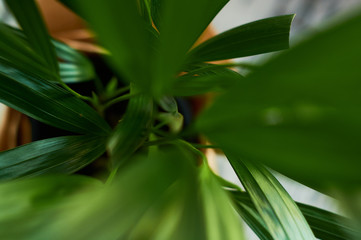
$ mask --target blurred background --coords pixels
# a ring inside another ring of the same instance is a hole
[[[222,32],[242,24],[261,19],[278,15],[289,14],[296,14],[292,27],[291,36],[291,46],[301,39],[306,37],[311,34],[320,30],[335,19],[348,15],[350,11],[361,6],[361,0],[270,0],[266,1],[262,0],[230,0],[229,4],[220,13],[213,22],[213,26],[217,32]],[[342,214],[338,208],[336,203],[330,198],[314,191],[280,175],[276,174],[280,181],[293,198],[297,201],[313,205],[322,208],[337,212]],[[221,155],[216,155],[215,166],[218,173],[230,181],[239,184],[239,181],[225,158]],[[15,23],[5,8],[2,0],[0,0],[0,20],[11,24]],[[234,61],[257,64],[270,56],[269,54],[247,58],[237,59]],[[0,105],[0,125],[1,127],[3,116],[3,106]],[[249,239],[259,239],[250,231]]]

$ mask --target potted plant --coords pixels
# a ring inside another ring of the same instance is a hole
[[[250,23],[220,34],[195,47],[194,43],[213,18],[228,0],[138,1],[66,1],[60,1],[78,14],[87,22],[97,37],[114,76],[110,81],[99,81],[88,60],[66,44],[50,39],[34,1],[8,0],[8,5],[21,27],[22,31],[0,25],[0,100],[7,105],[39,121],[69,132],[69,135],[37,141],[0,153],[0,235],[2,239],[243,239],[241,217],[261,239],[359,239],[359,205],[357,198],[360,182],[358,155],[358,111],[360,68],[356,68],[361,56],[359,26],[361,14],[357,14],[273,59],[245,77],[231,69],[236,64],[216,64],[215,61],[247,56],[286,49],[288,45],[289,31],[293,15],[279,16]],[[269,167],[318,190],[339,198],[352,210],[354,221],[327,211],[299,203],[295,203],[273,175]],[[212,171],[201,149],[216,148],[224,151],[246,190],[226,181]],[[176,98],[201,95],[208,93],[217,93],[215,100],[202,114],[185,126]],[[83,95],[69,85],[69,75],[76,81],[93,80],[95,88],[90,96]],[[200,144],[194,139],[203,133],[213,144]],[[92,172],[83,171],[92,165]]]

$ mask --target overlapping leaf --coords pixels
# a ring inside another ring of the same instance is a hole
[[[230,155],[226,155],[239,178],[249,194],[259,214],[262,218],[269,232],[274,239],[284,240],[293,239],[301,239],[310,240],[315,238],[311,230],[299,209],[287,192],[270,172],[262,166],[258,164],[254,164],[248,161],[241,160]]]
[[[188,54],[188,62],[200,62],[220,60],[243,57],[287,49],[289,46],[289,34],[291,25],[294,15],[284,15],[260,20],[243,25],[219,34],[196,47]]]
[[[308,205],[296,202],[298,206],[311,228],[316,237],[320,239],[335,240],[345,240],[349,239],[353,236],[356,236],[356,229],[351,225],[351,220],[347,218],[325,210]],[[267,235],[268,231],[264,226],[264,223],[257,212],[255,207],[248,193],[231,190],[230,192],[235,200],[241,216],[248,215],[252,214],[257,221],[251,222],[247,222],[250,226],[257,234],[261,239],[274,239]]]
[[[155,13],[158,17],[159,15],[158,26],[160,34],[158,53],[155,58],[153,83],[151,87],[153,95],[160,96],[170,88],[175,80],[174,76],[180,71],[181,67],[184,62],[186,54],[201,34],[220,10],[224,7],[228,0],[199,0],[195,1],[191,0],[182,0],[184,1],[171,0],[167,1],[163,0],[159,1],[151,1],[152,5],[156,4],[157,5],[156,9],[161,12]]]
[[[0,102],[40,121],[62,129],[78,133],[88,133],[96,135],[107,135],[110,130],[109,125],[91,108],[85,103],[73,95],[57,85],[45,80],[27,75],[9,67],[4,66],[0,66]]]
[[[326,189],[331,184],[351,187],[359,187],[361,183],[361,175],[359,174],[361,150],[357,143],[361,141],[361,130],[360,126],[361,118],[361,98],[358,90],[361,86],[361,70],[359,66],[361,61],[361,33],[358,28],[361,23],[361,14],[357,14],[337,25],[320,33],[266,64],[262,68],[250,75],[248,81],[243,81],[226,95],[220,97],[210,109],[199,119],[198,128],[209,136],[215,143],[227,147],[239,155],[252,160],[256,159],[288,176],[315,188]]]
[[[37,8],[36,4],[34,0],[7,0],[6,2],[16,18],[18,22],[25,34],[30,45],[32,50],[38,54],[43,60],[44,65],[46,65],[53,73],[58,74],[58,64],[56,58],[54,47],[51,43],[49,34]]]
[[[29,182],[20,182],[20,185],[6,183],[0,186],[0,193],[7,193],[7,200],[0,201],[0,209],[8,207],[5,216],[6,221],[1,221],[0,236],[10,239],[49,239],[55,236],[60,239],[68,239],[68,238],[93,240],[104,239],[170,239],[179,240],[188,239],[193,240],[212,239],[223,240],[225,236],[234,239],[242,239],[239,228],[232,228],[239,225],[234,215],[228,215],[233,213],[226,193],[221,189],[216,180],[210,183],[207,174],[199,178],[194,157],[184,150],[177,150],[171,147],[171,151],[165,149],[152,151],[148,158],[144,157],[134,158],[134,163],[123,170],[112,184],[101,187],[94,187],[85,191],[68,195],[68,188],[64,189],[61,184],[62,177],[57,181],[49,181],[43,185],[41,180],[33,179]],[[37,187],[29,187],[21,194],[10,189],[21,189],[31,186],[31,182]],[[60,193],[64,193],[65,197],[58,198]],[[16,224],[17,228],[9,227]],[[7,189],[2,192],[2,186]],[[23,206],[24,200],[28,205]],[[37,199],[44,199],[44,203]],[[67,186],[67,180],[63,186]],[[214,222],[219,220],[221,224]],[[28,204],[29,199],[32,204]]]
[[[42,140],[25,145],[6,151],[0,153],[0,180],[9,180],[19,178],[31,177],[43,174],[54,173],[59,173],[68,174],[73,173],[89,164],[105,152],[105,146],[106,140],[104,137],[84,136],[68,136],[66,137],[60,137]]]

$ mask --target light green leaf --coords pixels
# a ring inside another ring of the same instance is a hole
[[[238,177],[249,194],[256,208],[263,220],[273,238],[278,240],[301,239],[310,240],[315,238],[303,215],[302,214],[295,203],[286,191],[269,171],[259,164],[252,163],[248,161],[242,160],[226,153],[228,158]]]
[[[188,55],[188,62],[200,62],[221,60],[248,56],[282,50],[289,48],[289,34],[291,25],[294,15],[284,15],[260,20],[243,25],[232,29],[218,35],[208,40],[194,48]]]
[[[84,102],[62,88],[48,81],[23,74],[12,68],[0,65],[0,102],[5,104],[35,119],[55,127],[78,133],[100,135],[106,136],[110,131],[109,125],[91,108]]]
[[[31,47],[38,55],[42,57],[44,65],[50,68],[52,72],[58,74],[58,66],[55,53],[54,48],[50,41],[50,37],[48,33],[45,25],[42,19],[34,0],[5,0],[10,9],[13,13],[19,24],[24,32]]]
[[[201,203],[205,213],[206,229],[207,238],[205,239],[211,240],[234,239],[243,239],[242,230],[242,226],[239,218],[237,218],[232,204],[229,197],[226,193],[221,187],[217,179],[207,166],[204,163],[200,170],[200,188],[202,195],[202,203]]]
[[[335,240],[347,240],[351,238],[351,236],[356,236],[357,234],[356,229],[352,226],[351,219],[347,218],[325,210],[308,205],[296,202],[297,205],[301,211],[311,228],[315,236],[320,239]],[[239,211],[243,211],[243,207],[246,206],[251,210],[257,211],[248,193],[231,190],[229,192],[235,200],[237,207],[240,207]],[[242,217],[244,213],[239,213]]]
[[[29,177],[51,173],[59,173],[68,174],[73,173],[89,164],[105,152],[105,144],[106,140],[104,137],[84,136],[69,136],[65,137],[58,137],[34,142],[6,151],[0,152],[0,180],[6,180]]]
[[[358,65],[361,61],[361,33],[359,29],[361,22],[361,13],[358,14],[320,33],[267,63],[249,76],[248,81],[242,81],[227,94],[219,98],[211,108],[200,117],[198,124],[198,129],[209,136],[215,144],[224,146],[241,156],[253,160],[257,160],[274,169],[294,179],[314,188],[326,190],[332,185],[358,189],[361,185],[360,164],[361,149],[358,144],[361,140],[361,130],[360,126],[361,118],[361,98],[359,92],[361,85],[361,69]]]

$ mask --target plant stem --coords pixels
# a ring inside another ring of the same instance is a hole
[[[81,99],[86,101],[93,102],[93,99],[89,97],[85,96],[82,95],[78,93],[72,89],[62,81],[60,81],[61,86],[62,86],[71,93],[77,97]]]
[[[139,94],[140,93],[128,93],[130,94],[126,94],[116,98],[112,100],[107,102],[107,103],[103,105],[103,110],[105,110],[114,104],[115,104],[122,101],[130,99],[130,98],[135,96]]]

